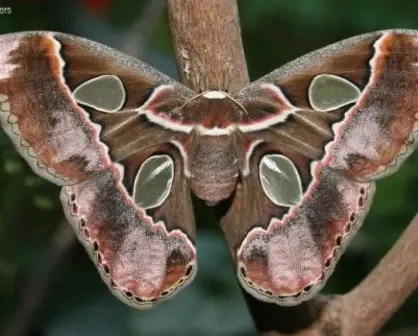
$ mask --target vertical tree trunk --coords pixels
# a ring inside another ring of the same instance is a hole
[[[175,56],[180,79],[182,83],[198,92],[210,89],[233,91],[247,84],[249,80],[242,44],[237,6],[236,1],[222,0],[167,0],[167,6]]]

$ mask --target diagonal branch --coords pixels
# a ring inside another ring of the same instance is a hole
[[[418,285],[418,215],[395,245],[363,282],[346,295],[327,297],[321,295],[308,302],[295,307],[284,307],[259,301],[244,293],[251,313],[259,333],[265,336],[290,335],[307,336],[337,335],[346,336],[367,336],[376,333]],[[187,1],[177,0],[166,0],[176,60],[180,77],[183,83],[193,89],[200,92],[208,89],[233,90],[245,85],[249,82],[240,33],[239,21],[236,0],[191,0]]]
[[[316,307],[310,310],[312,319],[311,324],[294,330],[289,334],[300,336],[322,336],[334,335],[349,336],[353,335],[360,336],[366,336],[375,335],[379,330],[391,317],[407,298],[418,286],[418,213],[392,248],[369,275],[357,286],[350,292],[344,295],[332,297],[329,301],[316,299],[317,306],[310,302],[310,308]],[[285,329],[263,329],[262,336],[273,336],[284,335]]]
[[[418,286],[418,213],[392,248],[369,275],[354,289],[341,298],[341,304],[344,309],[344,319],[342,319],[342,329],[345,335],[356,335],[361,336],[372,335],[380,329],[390,318],[403,303],[406,299]]]

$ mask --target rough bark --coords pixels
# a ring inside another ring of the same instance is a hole
[[[242,44],[237,6],[235,1],[223,0],[167,0],[167,7],[175,56],[179,74],[182,83],[198,92],[213,89],[228,91],[233,91],[247,84],[249,80]]]

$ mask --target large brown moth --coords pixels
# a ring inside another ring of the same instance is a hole
[[[236,254],[238,278],[244,289],[258,299],[283,305],[296,305],[316,295],[327,281],[346,246],[360,228],[372,201],[375,180],[394,173],[418,145],[418,31],[397,30],[372,33],[348,39],[302,57],[278,69],[236,92],[209,91],[196,93],[139,61],[103,45],[82,38],[54,32],[25,32],[0,36],[0,123],[19,152],[38,175],[62,187],[61,199],[66,216],[97,267],[101,276],[114,294],[127,304],[139,308],[147,308],[171,296],[191,281],[196,272],[195,227],[191,193],[210,204],[228,199],[230,206],[220,222],[228,242]]]

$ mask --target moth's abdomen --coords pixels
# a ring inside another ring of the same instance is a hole
[[[231,196],[235,189],[239,172],[238,163],[230,140],[228,136],[219,136],[217,137],[205,136],[200,138],[198,143],[193,151],[193,156],[191,162],[191,188],[196,196],[210,204],[213,205]]]

